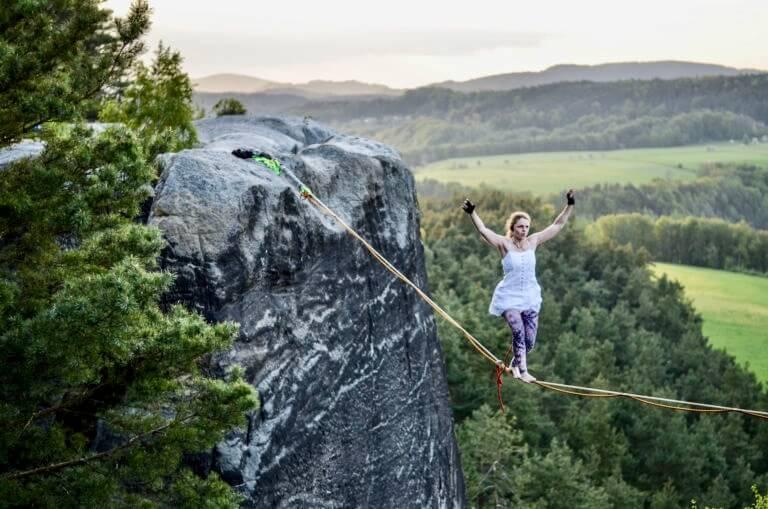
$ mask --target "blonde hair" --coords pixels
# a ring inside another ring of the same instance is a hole
[[[529,215],[525,212],[521,211],[516,211],[511,214],[506,222],[505,227],[505,235],[508,239],[512,237],[512,229],[517,222],[521,219],[527,219],[531,224],[531,219]]]

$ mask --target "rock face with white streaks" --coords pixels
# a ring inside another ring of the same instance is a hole
[[[204,148],[163,156],[164,169],[148,221],[161,229],[169,243],[162,263],[178,275],[172,299],[187,302],[212,320],[234,320],[241,324],[241,334],[233,349],[216,360],[216,368],[222,373],[236,364],[245,368],[248,380],[259,389],[262,406],[245,429],[235,431],[212,452],[211,467],[248,497],[247,507],[464,507],[463,480],[453,430],[442,358],[431,310],[415,294],[380,265],[332,219],[301,198],[290,181],[255,162],[236,159],[229,152],[240,147],[271,153],[418,286],[426,287],[423,252],[419,237],[419,218],[412,176],[393,149],[372,141],[338,134],[316,123],[282,118],[221,117],[197,123]]]

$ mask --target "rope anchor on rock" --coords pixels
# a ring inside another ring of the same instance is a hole
[[[303,199],[307,199],[314,196],[310,188],[303,183],[291,172],[287,169],[282,167],[279,161],[269,154],[264,152],[257,152],[246,149],[237,149],[231,152],[236,157],[257,162],[264,166],[271,171],[277,176],[285,175],[291,179],[298,187],[298,192]]]

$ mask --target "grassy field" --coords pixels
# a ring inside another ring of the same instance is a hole
[[[560,192],[570,187],[579,188],[601,183],[627,183],[642,184],[657,178],[682,180],[696,178],[696,172],[702,164],[710,162],[727,162],[750,163],[768,166],[768,143],[750,145],[726,143],[667,148],[639,149],[608,151],[532,153],[442,160],[415,169],[416,180],[432,179],[444,182],[456,182],[466,186],[477,186],[484,184],[497,189],[512,191],[528,191],[537,196]]]
[[[764,382],[768,382],[768,278],[734,273],[724,271],[677,265],[656,263],[653,267],[654,273],[658,275],[665,273],[671,279],[677,280],[685,287],[687,296],[692,299],[694,305],[703,318],[703,331],[715,348],[723,349],[736,358],[737,362],[744,364],[748,362],[751,370]]]

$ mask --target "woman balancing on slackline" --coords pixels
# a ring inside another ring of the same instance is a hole
[[[506,371],[512,373],[514,377],[528,383],[536,380],[527,370],[527,353],[533,349],[536,337],[539,311],[541,304],[541,290],[535,276],[535,251],[538,246],[557,235],[567,221],[575,203],[573,190],[569,190],[566,195],[568,203],[552,224],[543,230],[528,236],[531,220],[527,213],[518,211],[511,214],[506,224],[506,236],[501,236],[486,227],[475,211],[475,205],[467,199],[462,204],[463,209],[471,218],[474,225],[483,239],[498,250],[502,258],[504,277],[496,286],[489,309],[490,314],[503,317],[511,330],[513,359]]]

